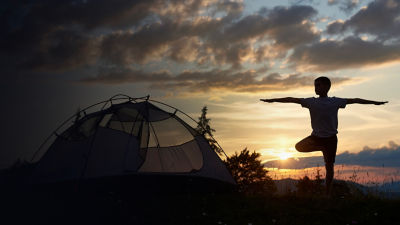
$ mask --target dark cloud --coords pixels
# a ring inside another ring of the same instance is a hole
[[[283,59],[291,48],[314,42],[320,38],[320,33],[316,30],[312,20],[317,14],[316,10],[310,6],[295,5],[288,7],[265,8],[254,14],[245,16],[241,14],[244,7],[242,2],[224,1],[163,1],[159,0],[130,2],[121,0],[111,7],[103,1],[96,2],[88,1],[77,2],[63,1],[58,4],[44,1],[40,4],[31,4],[19,27],[9,32],[1,43],[6,49],[2,57],[15,57],[14,65],[20,69],[42,71],[60,72],[87,67],[99,71],[97,76],[83,79],[82,83],[101,83],[110,84],[133,83],[145,83],[163,90],[183,89],[187,91],[203,92],[220,89],[239,92],[256,92],[270,90],[282,90],[312,85],[312,77],[296,75],[282,76],[276,73],[264,77],[255,71],[242,69],[242,63],[247,62],[264,63],[278,58]],[[170,73],[167,67],[162,73],[162,68],[152,69],[146,68],[146,64],[158,61],[181,63],[191,62],[196,65],[206,65],[208,69],[204,72],[194,69],[189,71]],[[232,69],[215,69],[224,66]],[[131,69],[134,64],[137,69]],[[32,38],[27,40],[26,35]]]
[[[273,11],[270,12],[269,16],[271,27],[268,32],[271,38],[276,41],[276,45],[286,50],[300,45],[312,42],[320,38],[320,34],[315,30],[313,25],[309,20],[317,14],[316,10],[309,6],[293,6],[289,8],[276,7]]]
[[[117,32],[105,37],[102,46],[103,57],[115,63],[128,64],[133,62],[142,63],[167,56],[171,59],[180,62],[184,62],[185,58],[179,56],[189,55],[198,57],[187,57],[189,61],[195,61],[201,64],[207,61],[217,65],[230,64],[237,68],[241,65],[243,61],[254,56],[259,49],[252,46],[251,41],[266,39],[274,41],[274,51],[286,52],[291,47],[310,42],[319,38],[319,33],[313,30],[313,25],[309,22],[303,22],[315,16],[316,12],[313,8],[306,6],[294,6],[290,8],[277,7],[269,11],[264,15],[257,14],[247,16],[238,20],[234,20],[199,19],[195,21],[180,22],[169,20],[165,20],[160,23],[154,23],[143,27],[135,32]],[[268,59],[258,56],[257,62]],[[183,55],[181,50],[185,50]]]
[[[345,21],[338,20],[329,24],[326,29],[326,33],[332,35],[350,35],[340,40],[331,40],[318,42],[308,45],[301,46],[295,49],[294,53],[290,56],[289,60],[298,68],[302,67],[316,71],[322,71],[361,67],[400,61],[400,0],[377,0],[370,3],[359,11],[349,19]],[[337,3],[340,1],[330,1],[333,3]]]
[[[367,166],[375,166],[400,167],[400,146],[394,143],[395,142],[390,142],[388,147],[379,148],[377,149],[373,149],[366,146],[361,152],[357,153],[352,153],[346,152],[341,154],[337,156],[338,163],[345,164],[349,164]]]
[[[289,3],[293,5],[304,4],[313,4],[316,2],[313,0],[289,0]]]
[[[343,40],[335,41],[328,40],[319,42],[309,45],[302,46],[295,49],[293,53],[289,58],[289,62],[292,63],[295,67],[315,71],[324,71],[361,67],[372,65],[378,65],[383,63],[399,61],[400,59],[400,45],[392,44],[386,45],[378,41],[365,41],[356,37],[350,37]]]
[[[286,90],[288,89],[312,86],[315,77],[307,76],[302,76],[298,74],[283,76],[277,73],[273,73],[265,76],[260,76],[257,72],[252,70],[240,72],[236,72],[233,70],[221,70],[217,69],[206,71],[187,71],[174,75],[167,71],[155,72],[146,72],[139,70],[112,68],[107,69],[102,69],[98,76],[85,78],[79,81],[88,84],[109,84],[134,83],[146,83],[152,87],[156,87],[163,90],[177,90],[181,92],[207,92],[211,90],[222,90],[226,91],[254,93],[275,90]],[[335,83],[341,83],[349,81],[351,79],[334,77],[332,78]]]
[[[90,37],[71,31],[60,30],[48,34],[46,38],[37,43],[36,49],[31,49],[34,51],[31,59],[21,62],[21,68],[44,72],[49,71],[62,72],[66,69],[73,68],[78,68],[87,65],[94,65],[99,57],[98,47],[100,39]]]
[[[336,156],[336,164],[353,165],[367,166],[378,167],[400,167],[400,146],[393,142],[389,142],[389,146],[381,148],[374,149],[366,147],[361,151],[357,153],[351,153],[347,152],[347,151]],[[279,160],[274,161],[270,161],[264,164],[266,167],[288,169],[300,169],[320,166],[324,166],[323,156],[319,157],[307,157],[296,159],[288,159],[289,161],[283,162]]]
[[[399,41],[400,29],[400,0],[377,0],[368,4],[367,8],[363,8],[354,15],[348,20],[344,21],[337,21],[328,26],[327,31],[330,34],[335,34],[342,33],[349,30],[354,32],[357,34],[366,34],[373,35],[379,40],[384,41],[394,39]]]
[[[214,54],[214,61],[219,65],[227,63],[234,65],[237,69],[245,59],[252,56],[256,62],[268,61],[272,58],[285,56],[287,51],[292,47],[311,42],[319,38],[320,34],[316,32],[310,20],[317,14],[316,10],[309,6],[292,6],[290,7],[276,7],[270,10],[266,9],[260,10],[258,14],[250,15],[246,16],[239,20],[225,24],[219,30],[217,29],[207,35],[206,41],[204,45],[206,49],[211,49]],[[264,45],[260,47],[255,48],[251,45],[251,41],[272,42],[268,46]],[[276,53],[270,54],[262,54],[266,48]]]
[[[154,1],[114,1],[111,9],[108,1],[34,1],[23,4],[12,4],[7,10],[16,12],[25,11],[24,15],[18,15],[19,20],[15,22],[15,15],[2,14],[2,20],[7,21],[8,26],[2,29],[4,33],[0,39],[0,45],[3,51],[0,54],[2,66],[9,67],[13,67],[18,70],[22,69],[29,70],[35,70],[37,69],[62,71],[92,63],[96,58],[96,34],[92,33],[94,28],[118,28],[128,21],[132,24],[140,20],[150,13],[144,5]]]
[[[111,3],[106,0],[80,0],[76,1],[68,0],[53,1],[47,0],[39,1],[25,1],[25,4],[12,3],[7,11],[19,11],[24,7],[29,9],[23,21],[23,26],[28,24],[38,27],[42,27],[48,30],[55,26],[67,26],[76,25],[83,28],[87,31],[98,28],[120,29],[140,25],[144,19],[148,19],[147,22],[156,20],[156,17],[168,16],[170,18],[178,19],[198,15],[203,8],[207,6],[207,2],[202,0],[198,1],[172,0],[116,0]],[[5,19],[9,20],[15,18],[7,16]]]
[[[359,34],[379,34],[379,38],[372,40],[364,40],[357,37],[348,37],[341,40],[320,41],[322,35],[313,22],[318,13],[312,6],[294,5],[287,7],[263,8],[251,15],[243,15],[244,2],[224,1],[186,1],[182,0],[166,1],[157,0],[143,1],[118,0],[110,6],[108,1],[65,1],[58,2],[45,1],[11,5],[8,9],[9,13],[2,14],[2,26],[6,32],[0,38],[1,53],[0,60],[2,68],[29,71],[43,71],[51,73],[59,73],[84,69],[95,70],[120,67],[122,71],[134,65],[137,69],[134,74],[143,71],[151,71],[141,74],[150,76],[161,69],[171,70],[169,62],[178,67],[187,63],[196,68],[208,68],[208,71],[228,71],[215,68],[231,68],[230,75],[244,73],[244,63],[262,63],[267,65],[277,60],[287,60],[295,68],[317,71],[325,71],[374,65],[399,60],[400,45],[392,40],[397,37],[399,20],[398,0],[375,1],[346,21],[341,22],[337,21],[327,26],[327,33],[332,34],[346,33],[350,29]],[[112,72],[106,70],[96,79],[102,79],[107,72],[107,81],[112,82],[111,76],[116,76],[115,81],[133,82],[130,71],[126,81],[122,81],[120,71]],[[181,84],[186,87],[193,85],[195,90],[201,90],[203,83],[185,81]],[[175,86],[170,83],[157,84],[160,88]],[[149,68],[151,63],[159,63],[159,68]],[[243,91],[250,87],[247,83],[243,88],[233,89]],[[169,75],[174,79],[183,71]],[[210,81],[215,81],[210,77],[203,75]],[[25,8],[24,12],[15,10]]]
[[[333,35],[336,34],[343,33],[345,30],[344,22],[342,21],[335,21],[331,23],[327,26],[326,31],[326,33]]]
[[[2,27],[6,34],[0,38],[0,45],[3,50],[0,54],[1,66],[29,71],[63,72],[87,66],[92,67],[105,64],[122,66],[168,60],[179,63],[192,62],[199,65],[208,64],[212,66],[230,65],[234,68],[241,68],[242,62],[264,62],[278,57],[282,58],[290,48],[317,40],[321,36],[315,29],[311,19],[317,14],[316,10],[309,6],[278,7],[261,11],[255,15],[241,16],[244,6],[242,2],[226,1],[188,1],[180,0],[168,1],[156,0],[142,1],[118,0],[110,5],[109,1],[44,1],[34,1],[24,4],[11,4],[8,11],[17,13],[2,14]],[[266,54],[266,49],[277,53]]]
[[[328,0],[328,5],[338,5],[341,10],[347,13],[350,13],[355,9],[361,4],[361,1],[359,0]]]
[[[120,40],[121,36],[116,34],[133,32],[134,30],[147,31],[149,24],[154,26],[167,18],[172,19],[177,23],[200,14],[207,5],[207,1],[177,1],[149,0],[141,1],[119,0],[112,3],[108,1],[48,1],[43,0],[25,4],[18,4],[10,3],[6,13],[1,14],[2,23],[0,24],[4,34],[0,38],[0,46],[3,50],[0,54],[2,66],[11,67],[17,69],[34,70],[38,68],[60,71],[74,69],[83,65],[89,65],[98,60],[108,60],[108,58],[101,58],[108,49],[103,49],[109,39],[116,37],[116,41]],[[139,34],[144,38],[157,35],[161,38],[170,32],[174,32],[173,28],[160,34],[156,31],[153,35]],[[230,13],[236,9],[231,4],[226,4],[227,12]],[[112,46],[115,47],[124,48],[128,51],[130,46]],[[164,43],[155,43],[155,47],[162,47]],[[144,45],[141,41],[133,46]],[[181,30],[188,27],[184,25]],[[102,44],[103,40],[107,42]],[[125,53],[121,51],[117,53]]]
[[[286,50],[321,39],[320,38],[319,32],[315,31],[312,24],[308,22],[305,22],[301,24],[296,24],[275,29],[271,30],[270,35],[275,41],[275,45],[281,49]]]

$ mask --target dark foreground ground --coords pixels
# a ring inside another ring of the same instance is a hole
[[[118,194],[113,192],[103,193],[95,193],[91,191],[79,192],[75,191],[60,193],[24,191],[26,192],[15,194],[1,193],[1,219],[0,224],[125,224],[226,224],[230,225],[237,224],[245,225],[286,224],[321,224],[325,225],[332,224],[400,224],[400,200],[383,199],[369,195],[359,196],[342,195],[338,194],[331,198],[327,198],[322,195],[301,195],[294,193],[281,196],[263,195],[246,196],[238,193],[209,193],[195,194],[191,193],[171,194],[140,193]]]

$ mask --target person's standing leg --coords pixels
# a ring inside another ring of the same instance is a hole
[[[324,158],[326,171],[326,193],[327,195],[331,195],[332,189],[332,184],[334,176],[334,167],[335,159],[337,148],[337,137],[336,135],[332,137],[330,137],[325,139],[324,142],[325,147],[323,151]]]
[[[332,183],[334,175],[334,163],[325,163],[326,173],[326,193],[327,195],[331,195],[332,187]]]

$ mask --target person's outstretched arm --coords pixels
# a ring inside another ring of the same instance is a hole
[[[286,98],[282,98],[266,99],[260,99],[260,101],[262,101],[270,103],[276,102],[285,103],[294,103],[301,104],[301,102],[302,98],[284,97]]]
[[[365,100],[366,99],[356,98],[347,98],[347,103],[345,104],[367,104],[382,105],[388,103],[388,101],[382,101],[384,102],[379,101]]]

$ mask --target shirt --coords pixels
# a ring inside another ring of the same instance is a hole
[[[326,97],[318,98],[313,97],[301,99],[301,103],[302,107],[308,108],[310,112],[312,130],[312,135],[319,137],[330,137],[337,134],[338,122],[338,109],[346,107],[347,100],[342,98],[332,97]]]

